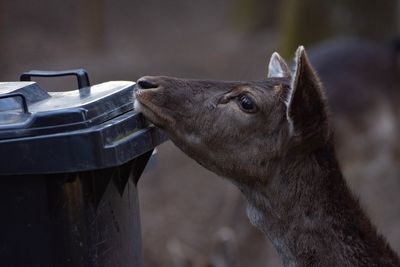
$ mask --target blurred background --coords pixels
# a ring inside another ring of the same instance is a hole
[[[290,61],[298,44],[305,45],[326,89],[336,127],[339,158],[349,184],[374,222],[396,251],[400,253],[400,147],[398,139],[400,132],[399,118],[400,112],[399,64],[400,42],[400,3],[395,0],[326,0],[237,0],[201,1],[71,0],[63,1],[41,0],[8,1],[0,0],[0,81],[16,81],[21,72],[33,69],[59,70],[82,67],[88,70],[92,84],[113,80],[135,80],[144,75],[167,75],[192,78],[239,80],[262,79],[266,77],[269,57],[274,50]],[[184,155],[171,142],[161,145],[139,184],[145,263],[146,267],[237,267],[282,266],[271,244],[248,221],[245,214],[245,201],[236,188],[227,181],[209,172]],[[57,82],[37,79],[47,90],[72,90],[76,85],[72,78],[62,78]]]

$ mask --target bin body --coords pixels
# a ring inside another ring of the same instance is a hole
[[[57,93],[38,92],[38,85],[27,84],[15,86],[20,91],[10,90],[11,85],[0,84],[0,115],[0,208],[2,212],[0,223],[0,257],[2,266],[143,266],[138,198],[137,191],[137,182],[155,146],[165,140],[163,133],[147,124],[143,118],[132,109],[134,83],[128,82],[109,89],[105,94],[96,95],[95,88],[86,87],[75,92],[67,92],[66,102],[69,107],[61,107],[63,94]],[[22,109],[19,105],[26,104],[27,110]],[[2,94],[2,86],[8,90]]]

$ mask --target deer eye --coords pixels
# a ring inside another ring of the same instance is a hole
[[[240,97],[239,95],[238,101],[240,108],[245,112],[252,113],[257,111],[257,108],[255,104],[253,99],[247,95],[241,95]]]

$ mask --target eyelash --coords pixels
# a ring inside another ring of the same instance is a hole
[[[233,96],[223,95],[218,102],[220,103],[218,104],[226,104],[231,101],[234,100],[238,105],[241,110],[247,113],[254,113],[258,111],[258,108],[254,101],[252,97],[246,94],[243,93],[238,95]],[[254,107],[252,110],[243,108],[241,100],[242,97],[247,97],[251,101],[254,106]]]

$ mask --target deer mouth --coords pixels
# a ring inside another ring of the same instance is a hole
[[[147,119],[155,125],[161,128],[165,128],[168,125],[174,125],[174,119],[170,116],[169,116],[167,111],[161,107],[153,103],[152,100],[155,95],[160,88],[155,88],[153,89],[137,89],[135,92],[135,110],[142,113]]]

